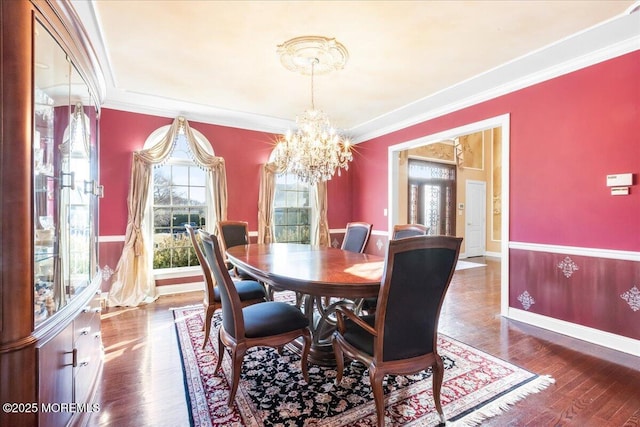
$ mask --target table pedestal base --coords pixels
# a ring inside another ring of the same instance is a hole
[[[312,341],[311,348],[308,360],[309,363],[324,366],[335,366],[336,362],[332,344],[332,336],[336,327],[335,312],[337,306],[346,306],[353,307],[354,302],[349,300],[338,300],[334,298],[320,297],[309,295],[302,295],[302,309],[309,321],[312,337]],[[302,353],[303,341],[300,339],[289,344],[288,348],[300,355]]]

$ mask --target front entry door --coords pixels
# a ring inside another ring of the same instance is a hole
[[[454,165],[410,159],[408,173],[409,182],[408,197],[408,217],[409,223],[419,223],[429,227],[428,235],[455,235],[456,167]]]

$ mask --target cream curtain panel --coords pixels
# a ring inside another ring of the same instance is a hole
[[[258,243],[271,243],[275,241],[273,220],[274,214],[275,180],[276,175],[284,172],[284,169],[280,169],[273,163],[267,163],[262,167],[259,194],[258,219]],[[327,216],[327,199],[326,182],[320,182],[311,189],[311,195],[316,214],[312,215],[311,234],[310,239],[312,244],[317,244],[323,246],[330,246],[330,240]]]
[[[180,131],[184,132],[195,162],[207,171],[207,181],[208,197],[212,202],[210,206],[216,221],[226,220],[227,208],[227,190],[225,164],[224,159],[210,154],[198,142],[189,126],[188,121],[179,116],[174,121],[166,135],[154,146],[133,153],[133,160],[128,201],[128,219],[123,252],[116,268],[108,302],[110,306],[135,306],[155,300],[156,294],[151,262],[152,250],[152,238],[145,233],[143,224],[148,201],[152,170],[154,166],[167,160],[171,155],[175,141]]]
[[[273,210],[275,191],[275,178],[277,174],[284,172],[284,169],[278,169],[275,163],[266,163],[263,167],[261,173],[258,210],[258,243],[271,243],[275,241],[274,236],[274,229],[273,225],[274,209]]]
[[[316,221],[312,226],[312,233],[311,242],[321,246],[330,246],[330,235],[327,214],[328,207],[327,196],[327,185],[326,181],[316,183],[313,193],[317,215]]]

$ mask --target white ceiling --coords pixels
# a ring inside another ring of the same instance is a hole
[[[631,38],[637,40],[640,27],[639,13],[627,15],[634,2],[625,0],[483,1],[159,1],[72,0],[103,65],[107,89],[104,107],[168,116],[183,114],[190,120],[282,133],[297,115],[310,106],[310,78],[284,69],[276,53],[277,45],[296,36],[315,35],[334,37],[348,48],[349,58],[344,70],[315,77],[315,105],[330,115],[334,125],[353,135],[356,140],[383,133],[401,122],[410,123],[436,111],[443,111],[489,91],[512,89],[555,67],[573,61],[616,46]]]

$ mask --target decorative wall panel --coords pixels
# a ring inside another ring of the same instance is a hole
[[[510,254],[510,290],[509,303],[511,307],[597,329],[633,339],[640,339],[640,268],[640,262],[625,260],[511,249]]]

